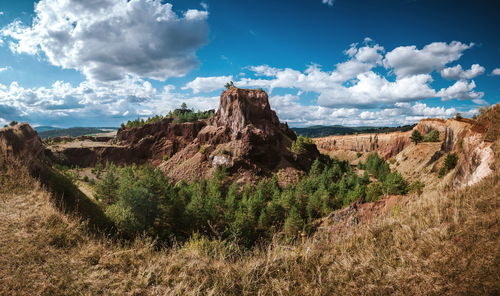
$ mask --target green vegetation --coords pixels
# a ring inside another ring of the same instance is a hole
[[[455,119],[458,120],[462,120],[463,118],[464,117],[460,114],[462,113],[456,113]]]
[[[421,142],[422,142],[423,138],[423,137],[419,131],[418,130],[414,130],[411,135],[410,138],[411,141],[416,145]]]
[[[439,171],[439,177],[442,177],[446,175],[450,170],[454,169],[458,161],[458,157],[455,153],[451,153],[447,155],[443,164]]]
[[[431,130],[422,138],[423,142],[438,142],[439,140],[439,132],[436,130]]]
[[[292,143],[291,150],[293,152],[299,154],[303,154],[307,152],[307,146],[313,144],[313,143],[312,139],[302,136],[298,136],[296,140]]]
[[[235,82],[231,81],[227,83],[226,83],[224,87],[227,89],[229,89],[235,87],[234,83]]]
[[[155,123],[160,122],[165,119],[170,118],[176,123],[189,122],[193,122],[210,118],[215,114],[215,110],[200,111],[195,112],[194,110],[188,108],[186,103],[182,103],[181,107],[170,112],[165,116],[157,115],[143,119],[139,118],[135,120],[129,121],[127,123],[123,123],[121,126],[122,129],[131,128],[136,128],[141,127],[147,124],[151,124]]]
[[[371,155],[364,166],[368,170],[360,177],[347,162],[329,158],[325,156],[314,162],[308,174],[299,180],[295,187],[279,188],[276,177],[265,179],[254,185],[239,186],[235,183],[227,183],[228,179],[224,170],[220,168],[211,179],[191,183],[181,182],[174,184],[160,171],[149,166],[138,166],[120,167],[109,165],[101,180],[96,185],[96,197],[108,217],[113,221],[124,236],[133,237],[142,234],[146,234],[163,242],[188,240],[195,233],[205,236],[225,240],[235,241],[244,246],[250,246],[262,240],[269,241],[276,233],[283,233],[287,239],[293,239],[310,232],[313,221],[325,216],[334,210],[358,200],[374,201],[384,194],[405,194],[408,190],[406,181],[397,173],[391,172],[387,163],[376,155]],[[370,184],[368,173],[379,180]],[[304,143],[305,139],[298,142]]]

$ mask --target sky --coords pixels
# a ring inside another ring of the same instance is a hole
[[[38,0],[0,0],[0,125],[14,120],[29,122],[35,126],[46,125],[61,127],[86,126],[117,126],[128,120],[166,113],[186,102],[188,106],[196,110],[216,109],[225,84],[230,81],[243,88],[264,88],[269,94],[271,106],[282,120],[295,127],[316,125],[389,126],[411,124],[428,117],[449,118],[460,112],[463,116],[473,116],[479,107],[500,103],[500,0],[266,0]]]

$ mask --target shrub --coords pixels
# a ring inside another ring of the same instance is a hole
[[[419,195],[421,195],[423,192],[424,187],[425,189],[425,184],[423,182],[419,181],[414,181],[409,187],[409,193],[415,193]]]
[[[292,144],[291,149],[291,151],[297,154],[303,154],[307,152],[307,146],[313,144],[313,143],[312,139],[303,136],[299,136]]]
[[[451,153],[446,156],[446,157],[443,164],[438,173],[438,176],[441,177],[445,176],[450,170],[454,169],[458,161],[458,157],[456,154],[452,153]]]
[[[387,176],[384,181],[384,192],[387,194],[395,194],[399,195],[402,194],[406,194],[408,191],[408,184],[406,180],[399,173],[395,172],[390,172]]]
[[[456,113],[455,119],[458,120],[462,120],[463,118],[461,114],[462,113]]]
[[[421,134],[418,130],[414,130],[411,135],[410,138],[411,141],[416,145],[421,142],[422,142],[423,138]]]
[[[432,130],[424,136],[423,139],[424,142],[438,142],[439,140],[439,132],[436,130]]]
[[[365,200],[367,202],[371,202],[379,200],[382,195],[383,195],[384,189],[383,183],[379,182],[374,182],[367,186]]]
[[[18,124],[18,122],[16,121],[11,121],[9,125],[12,126],[14,126]]]
[[[456,154],[452,153],[451,153],[447,155],[444,162],[444,165],[447,170],[451,170],[454,169],[458,161],[458,157]]]

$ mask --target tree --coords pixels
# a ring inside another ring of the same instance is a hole
[[[396,172],[394,173],[389,173],[386,178],[384,182],[385,192],[387,194],[406,194],[408,191],[408,185],[407,181],[398,173]]]
[[[414,130],[411,135],[410,138],[411,141],[416,145],[421,142],[422,142],[423,138],[421,134],[418,130]]]
[[[228,89],[235,87],[234,83],[235,82],[231,81],[225,84],[225,88]]]
[[[456,113],[455,119],[458,120],[462,120],[463,118],[461,114],[462,113]]]
[[[181,110],[186,111],[188,108],[186,103],[184,101],[181,105]]]

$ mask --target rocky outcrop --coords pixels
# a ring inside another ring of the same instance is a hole
[[[38,170],[41,166],[41,162],[45,154],[45,148],[36,131],[27,123],[24,123],[6,127],[0,129],[0,155],[14,157],[20,160],[32,171]]]
[[[434,143],[421,143],[417,145],[411,143],[409,138],[412,132],[398,132],[383,134],[367,134],[340,136],[336,136],[314,139],[319,149],[324,153],[344,151],[365,152],[376,152],[386,160],[394,156],[393,167],[410,180],[424,180],[426,184],[449,183],[454,187],[460,187],[474,184],[490,174],[494,165],[495,157],[493,146],[498,139],[500,120],[500,108],[497,104],[476,120],[466,119],[423,119],[413,128],[424,135],[433,130],[439,131],[441,141]],[[454,153],[459,157],[457,165],[453,172],[443,179],[437,178],[437,173],[448,153]]]
[[[351,151],[364,153],[369,152],[378,152],[381,157],[387,159],[397,154],[410,144],[409,135],[410,137],[411,132],[392,132],[394,133],[372,134],[363,134],[339,136],[333,136],[313,139],[320,150],[327,152],[330,151]]]
[[[210,176],[217,167],[224,166],[229,173],[244,178],[251,178],[252,176],[265,175],[271,172],[289,168],[300,170],[307,170],[319,153],[314,144],[306,147],[307,152],[300,155],[291,152],[290,147],[296,136],[287,125],[280,122],[275,112],[271,110],[267,94],[261,90],[249,90],[232,88],[221,94],[219,110],[206,126],[201,129],[196,138],[188,145],[177,153],[169,160],[163,163],[160,167],[165,173],[175,179],[198,179]]]

